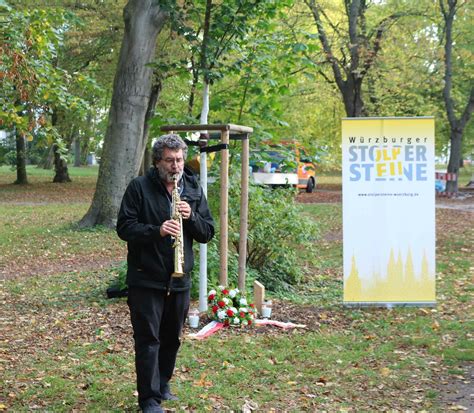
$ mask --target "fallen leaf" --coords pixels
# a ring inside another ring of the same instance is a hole
[[[203,387],[208,387],[212,386],[212,382],[206,380],[207,375],[206,373],[202,373],[199,380],[194,381],[194,383],[192,383],[196,386]]]
[[[250,400],[246,400],[243,406],[242,407],[242,413],[248,413],[252,411],[254,411],[258,409],[258,404]]]
[[[449,410],[458,411],[467,411],[468,409],[467,407],[460,405],[453,405],[455,406],[451,406],[450,405]]]
[[[385,367],[381,369],[380,372],[382,376],[386,377],[390,374],[391,370],[389,368]]]

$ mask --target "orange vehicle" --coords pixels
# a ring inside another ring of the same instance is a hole
[[[316,186],[316,180],[315,165],[306,153],[303,147],[299,143],[286,141],[279,144],[268,144],[269,149],[258,150],[252,151],[251,155],[250,164],[252,171],[252,177],[254,182],[273,186],[292,185],[306,190],[306,192],[312,192]],[[290,149],[293,159],[288,159],[288,151]]]

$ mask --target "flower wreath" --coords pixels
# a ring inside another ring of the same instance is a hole
[[[227,326],[231,325],[236,326],[248,326],[253,325],[256,314],[256,310],[254,304],[247,302],[246,298],[242,296],[241,292],[237,289],[228,289],[223,286],[218,286],[217,288],[209,291],[208,296],[208,302],[209,306],[208,315],[210,319],[220,322]]]

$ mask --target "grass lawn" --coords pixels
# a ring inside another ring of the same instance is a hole
[[[174,379],[174,390],[182,400],[163,404],[172,411],[240,411],[246,408],[262,411],[442,411],[461,409],[443,399],[446,387],[462,377],[465,368],[474,362],[473,277],[474,214],[445,209],[437,211],[437,307],[433,309],[406,308],[355,310],[342,307],[341,204],[303,204],[302,213],[315,220],[320,228],[320,240],[300,250],[305,276],[296,294],[273,298],[275,319],[307,324],[308,328],[285,331],[269,326],[245,330],[229,328],[203,341],[190,340],[185,332]],[[87,210],[93,193],[95,178],[94,169],[71,168],[72,184],[49,184],[51,176],[29,169],[32,184],[25,187],[10,185],[12,173],[0,167],[0,272],[5,278],[1,283],[2,344],[0,356],[3,380],[0,384],[0,410],[16,412],[42,411],[133,412],[137,410],[131,328],[125,299],[106,300],[104,291],[117,274],[109,266],[125,257],[125,248],[113,231],[103,228],[79,232],[74,225]]]

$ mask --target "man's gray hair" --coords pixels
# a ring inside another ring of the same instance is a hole
[[[154,164],[162,159],[163,155],[164,149],[170,149],[176,151],[182,148],[183,152],[183,158],[186,159],[188,147],[181,137],[176,134],[167,134],[159,137],[153,145],[152,152],[152,160]]]

